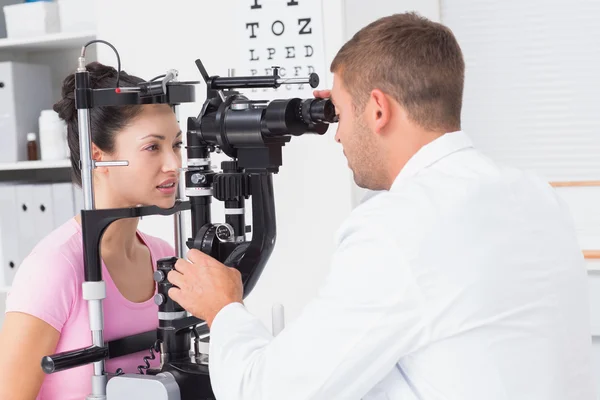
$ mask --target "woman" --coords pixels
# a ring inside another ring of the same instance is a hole
[[[92,342],[89,325],[87,302],[82,299],[81,287],[84,280],[83,254],[80,219],[79,214],[45,237],[20,265],[7,300],[6,314],[0,338],[3,350],[0,360],[0,399],[21,400],[53,400],[84,399],[91,391],[92,364],[48,375],[43,374],[40,364],[43,356],[90,346]],[[181,161],[182,136],[175,114],[167,104],[112,107],[100,107],[91,109],[92,158],[97,161],[128,160],[127,167],[98,167],[93,172],[96,209],[155,205],[167,209],[174,205]],[[158,258],[175,256],[174,249],[167,242],[137,231],[138,218],[118,220],[109,226],[101,241],[102,272],[107,291],[104,306],[104,340],[108,341],[157,328],[157,308],[153,301],[155,290],[153,275]],[[74,101],[74,76],[70,75],[63,83],[62,98],[53,108],[68,124],[68,141],[76,184],[81,185],[80,157],[77,112]],[[116,69],[92,62],[88,67],[92,88],[110,88],[116,85]],[[144,365],[143,358],[150,353],[146,351],[106,361],[106,373],[114,374],[119,367],[126,373],[138,373],[137,366]],[[120,86],[134,86],[143,80],[120,71]],[[156,360],[151,363],[153,368],[158,364]]]

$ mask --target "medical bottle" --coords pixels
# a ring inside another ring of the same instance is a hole
[[[31,161],[33,160],[37,160],[38,158],[38,152],[36,138],[36,134],[34,133],[28,133],[27,136],[27,159]]]

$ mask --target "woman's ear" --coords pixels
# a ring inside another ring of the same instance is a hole
[[[106,161],[103,159],[107,156],[106,155],[102,150],[93,143],[92,144],[92,148],[91,157],[93,161]],[[108,167],[97,167],[92,170],[100,174],[104,174],[108,171]]]

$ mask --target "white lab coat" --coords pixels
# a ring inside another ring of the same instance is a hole
[[[464,132],[450,132],[421,149],[404,167],[389,191],[377,194],[357,207],[340,229],[330,273],[319,293],[293,322],[275,337],[239,303],[230,304],[215,317],[211,332],[209,368],[217,400],[303,400],[308,399],[435,400],[596,400],[591,372],[591,340],[585,266],[569,213],[548,184],[528,174],[498,165],[475,149]]]

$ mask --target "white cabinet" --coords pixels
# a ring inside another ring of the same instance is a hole
[[[19,266],[26,256],[33,250],[35,246],[54,230],[66,222],[78,212],[75,199],[77,188],[70,182],[58,182],[56,183],[32,183],[4,184],[0,185],[0,287],[8,288]]]
[[[12,157],[0,161],[0,208],[14,211],[0,215],[0,327],[4,318],[5,298],[11,281],[23,257],[29,253],[35,244],[55,228],[77,213],[77,190],[71,184],[71,165],[68,159],[49,162],[41,161],[17,161]],[[39,93],[33,112],[31,102],[24,99],[23,94],[32,88],[24,86],[12,86],[13,78],[4,82],[6,88],[11,87],[11,108],[0,106],[0,114],[9,114],[4,116],[6,121],[16,120],[18,115],[29,112],[23,120],[28,121],[30,125],[25,130],[40,134],[37,122],[41,109],[52,109],[53,104],[61,97],[61,90],[64,79],[75,70],[83,45],[96,38],[94,31],[64,32],[48,34],[38,37],[12,38],[0,38],[0,65],[12,65],[11,73],[18,76],[26,71],[19,66],[26,64],[36,64],[41,73],[48,74],[47,85],[32,83],[33,89]],[[86,62],[97,61],[95,44],[86,49]],[[22,142],[16,144],[18,151],[24,151]],[[0,0],[0,6],[7,3]]]

